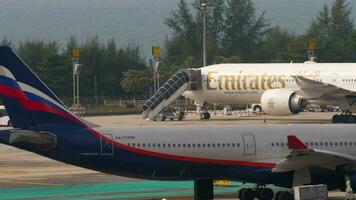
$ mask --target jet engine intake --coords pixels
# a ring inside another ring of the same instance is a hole
[[[272,89],[264,92],[261,98],[261,104],[262,108],[266,114],[273,115],[283,116],[297,114],[303,110],[306,106],[307,105],[307,101],[301,97],[295,92],[290,90],[284,89]]]

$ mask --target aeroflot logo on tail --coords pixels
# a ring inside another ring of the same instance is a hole
[[[261,75],[251,74],[245,74],[241,71],[237,74],[232,75],[220,74],[216,71],[209,71],[207,76],[207,80],[206,84],[208,90],[261,90],[270,89],[285,88],[285,75],[281,75],[269,74],[265,73]]]

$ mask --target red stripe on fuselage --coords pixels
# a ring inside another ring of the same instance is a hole
[[[233,165],[253,167],[273,168],[277,165],[274,163],[270,163],[254,162],[244,161],[224,160],[212,159],[192,157],[173,155],[163,153],[148,151],[147,150],[130,147],[126,145],[121,144],[102,135],[96,131],[89,127],[81,121],[75,117],[63,111],[56,108],[51,105],[36,101],[28,99],[25,95],[20,89],[16,88],[12,88],[4,85],[0,85],[0,93],[8,97],[16,99],[20,101],[22,106],[26,109],[34,111],[48,112],[54,114],[58,115],[67,119],[72,120],[82,126],[86,130],[98,137],[110,143],[113,143],[116,147],[135,153],[147,156],[156,157],[164,159],[169,159],[173,160],[190,162],[197,163],[213,164],[226,165]]]

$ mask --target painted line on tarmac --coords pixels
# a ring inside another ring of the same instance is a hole
[[[49,183],[43,182],[35,182],[19,181],[4,180],[0,180],[0,183],[16,184],[32,185],[43,186],[63,186],[64,184]],[[0,196],[1,198],[1,193]]]
[[[89,196],[95,196],[95,199],[98,199],[98,197],[107,198],[109,194],[115,195],[115,198],[131,198],[149,196],[151,193],[156,195],[163,196],[171,194],[168,196],[185,194],[187,192],[191,192],[188,194],[192,194],[193,182],[190,181],[178,182],[150,181],[141,181],[137,182],[123,182],[107,183],[91,184],[69,185],[55,186],[41,187],[19,188],[12,188],[0,189],[0,199],[27,199],[50,198],[56,198],[61,197],[66,199],[66,197],[70,199],[73,198],[77,199],[84,195],[86,199],[91,197]],[[234,189],[236,192],[236,188],[231,188]],[[219,189],[215,190],[219,192]],[[121,197],[125,195],[125,197]]]

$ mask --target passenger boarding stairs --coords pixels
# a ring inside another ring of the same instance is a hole
[[[154,120],[157,115],[165,108],[167,107],[178,98],[181,94],[187,90],[198,90],[202,88],[201,81],[201,69],[182,69],[175,74],[166,82],[159,88],[155,94],[144,103],[143,108],[143,118],[149,120]]]

